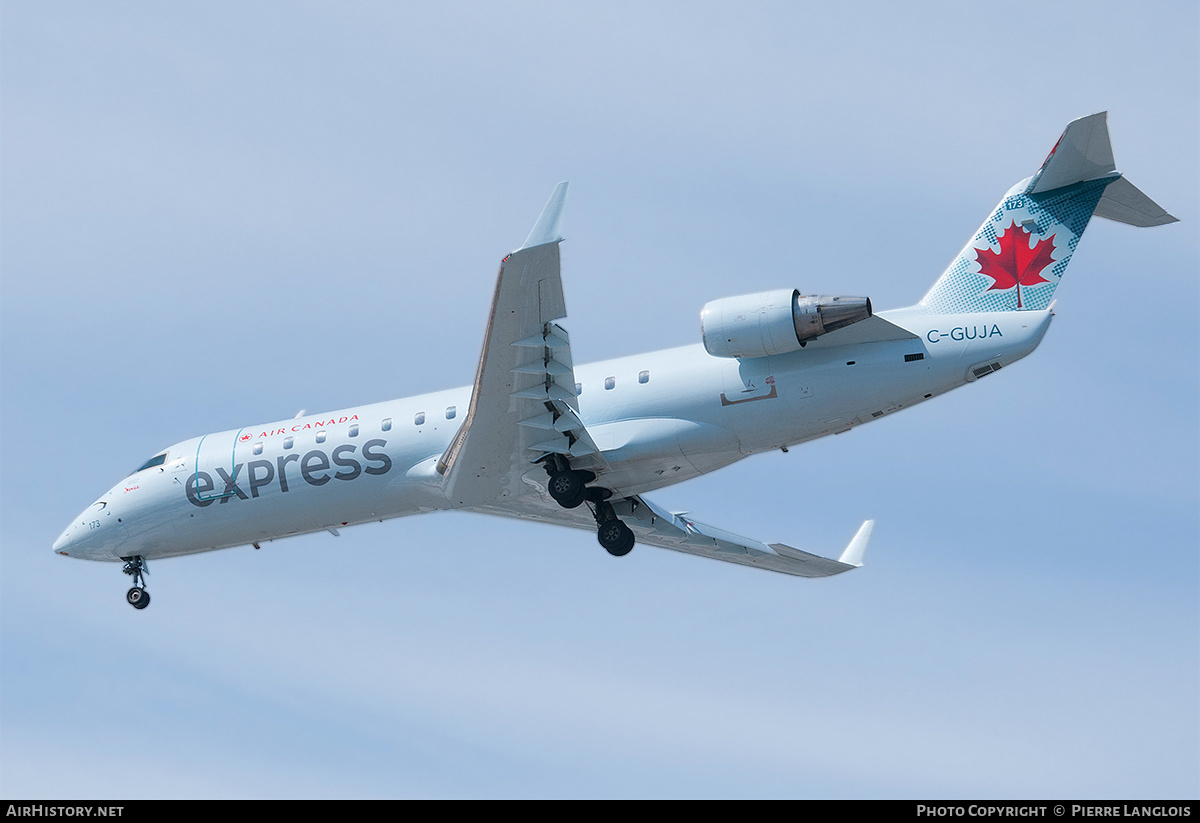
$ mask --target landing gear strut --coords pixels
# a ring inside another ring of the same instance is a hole
[[[594,514],[597,524],[597,536],[600,543],[611,555],[619,557],[628,554],[635,544],[635,536],[632,530],[621,521],[616,515],[611,504],[606,501],[599,501],[595,507]]]
[[[636,539],[633,531],[618,518],[608,499],[612,494],[611,490],[587,485],[596,479],[596,475],[590,471],[572,469],[564,457],[549,454],[544,465],[549,477],[547,492],[561,506],[568,509],[576,508],[585,502],[590,503],[597,526],[598,541],[613,556],[623,556],[629,553],[633,547]]]
[[[133,577],[134,586],[128,590],[126,597],[128,603],[138,610],[146,608],[150,602],[150,595],[145,589],[144,576],[148,574],[148,568],[144,559],[140,556],[125,558],[120,558],[126,561],[123,572]]]

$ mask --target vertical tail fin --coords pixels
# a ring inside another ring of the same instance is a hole
[[[1037,173],[1013,187],[917,307],[932,313],[983,312],[1021,310],[1044,310],[1048,305],[1092,214],[1139,226],[1161,225],[1177,221],[1116,172],[1104,112],[1070,122]]]

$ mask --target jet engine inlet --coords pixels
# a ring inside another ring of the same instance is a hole
[[[707,303],[701,313],[702,337],[705,348],[713,356],[734,358],[767,356],[795,351],[808,341],[827,333],[872,317],[871,299],[865,297],[827,296],[804,296],[794,288],[721,299]]]

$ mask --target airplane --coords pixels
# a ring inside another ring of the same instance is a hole
[[[1053,294],[1092,215],[1144,228],[1177,221],[1115,170],[1105,112],[1071,121],[1037,172],[1011,188],[924,297],[911,307],[875,312],[868,297],[803,294],[793,287],[715,300],[703,306],[700,343],[576,367],[564,319],[567,315],[560,272],[560,227],[568,183],[559,183],[524,243],[501,262],[477,371],[471,386],[208,434],[163,448],[84,510],[52,545],[56,554],[88,560],[122,562],[133,583],[126,601],[139,610],[148,606],[147,561],[273,540],[428,512],[465,510],[595,531],[599,543],[613,556],[624,556],[638,543],[801,577],[826,577],[860,567],[875,522],[867,519],[837,558],[733,534],[652,502],[648,492],[714,471],[756,453],[789,447],[866,424],[992,374],[1033,352],[1053,318]]]

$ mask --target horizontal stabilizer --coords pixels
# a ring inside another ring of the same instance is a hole
[[[1095,210],[1093,215],[1138,227],[1151,227],[1177,222],[1177,218],[1173,217],[1126,179],[1120,178],[1109,185],[1105,190]]]
[[[1107,112],[1101,112],[1070,122],[1038,172],[1032,179],[1026,193],[1035,194],[1049,191],[1110,175],[1116,168],[1106,122]]]

